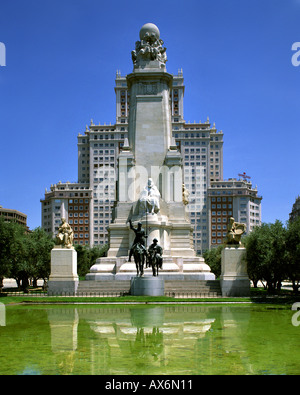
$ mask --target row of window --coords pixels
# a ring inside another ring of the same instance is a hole
[[[84,217],[82,216],[87,217],[89,217],[89,213],[85,213],[79,212],[81,213],[69,213],[69,216],[70,218],[75,217],[75,218],[80,217]],[[88,221],[87,219],[86,221]]]
[[[83,233],[76,234],[78,233],[74,233],[74,237],[76,240],[79,236],[79,238],[85,238],[83,237],[88,238],[89,238],[89,234],[87,233],[83,234]]]
[[[219,209],[223,208],[224,209],[228,208],[232,208],[232,204],[227,204],[229,205],[225,204],[220,205],[222,204],[219,204],[215,205],[217,204],[212,204],[211,207],[213,209],[217,209],[215,208]]]
[[[217,237],[215,236],[220,237],[222,237],[220,236],[226,237],[227,233],[228,232],[223,232],[223,235],[222,232],[212,232],[212,237]]]
[[[79,226],[74,226],[73,229],[73,231],[82,231],[89,232],[89,227],[88,227],[84,226],[86,227],[81,226],[77,227]]]
[[[221,197],[216,198],[215,197],[211,198],[212,203],[213,202],[217,202],[215,201],[219,202],[223,201],[221,202],[227,202],[225,201],[231,202],[232,200],[232,198],[230,197],[226,197],[228,198],[224,197],[221,198]]]
[[[115,161],[115,157],[113,156],[109,157],[95,157],[93,158],[94,162],[97,161],[103,161],[107,162],[109,161],[113,162]]]
[[[221,218],[217,218],[213,217],[211,220],[212,223],[217,223],[215,222],[220,223],[222,223],[220,222],[226,223],[228,222],[228,218],[226,217]]]
[[[217,216],[215,215],[219,216],[224,215],[224,216],[228,215],[232,215],[232,211],[223,211],[221,215],[221,211],[217,211],[216,213],[216,211],[212,211],[211,214],[213,216]]]

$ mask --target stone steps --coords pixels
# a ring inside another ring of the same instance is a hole
[[[182,281],[165,281],[165,295],[170,296],[177,296],[184,297],[184,295],[190,296],[201,297],[213,297],[222,296],[220,285],[220,282],[217,280],[200,280],[196,281],[192,280],[184,280]]]
[[[217,280],[165,280],[165,296],[182,297],[214,297],[221,296],[220,282]],[[108,280],[106,281],[80,281],[78,286],[77,293],[78,296],[94,296],[116,296],[130,294],[130,280]]]
[[[80,281],[78,287],[77,291],[77,295],[86,294],[94,295],[111,294],[116,294],[121,295],[130,293],[130,280],[120,280],[122,281],[114,280],[108,280],[106,281]]]

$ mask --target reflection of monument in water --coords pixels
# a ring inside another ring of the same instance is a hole
[[[87,280],[128,279],[136,274],[135,264],[128,262],[128,254],[133,241],[134,234],[129,227],[129,219],[135,225],[140,221],[147,234],[147,247],[156,238],[163,249],[163,269],[159,274],[167,279],[182,279],[215,280],[214,275],[201,257],[196,256],[193,246],[193,230],[186,208],[188,192],[183,190],[183,176],[182,157],[172,136],[172,124],[170,102],[173,76],[166,71],[166,50],[163,45],[158,28],[152,24],[145,24],[140,31],[140,38],[132,55],[134,67],[133,72],[127,76],[127,83],[130,94],[130,109],[128,131],[129,137],[119,155],[118,163],[117,200],[114,213],[114,219],[109,228],[109,249],[107,258],[99,258],[86,277]]]
[[[51,331],[51,350],[56,358],[56,364],[62,372],[76,374],[80,368],[78,361],[89,361],[84,366],[84,373],[93,374],[115,374],[119,375],[138,374],[165,374],[167,370],[173,374],[195,374],[197,370],[197,364],[192,364],[191,360],[197,360],[202,349],[198,343],[205,338],[218,318],[213,309],[207,306],[174,306],[136,307],[119,307],[113,306],[104,308],[60,308],[47,310],[48,318]],[[190,358],[185,358],[188,352]],[[210,345],[205,343],[204,348]],[[81,324],[83,329],[79,329]]]

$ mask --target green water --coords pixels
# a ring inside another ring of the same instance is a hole
[[[252,305],[207,305],[151,306],[90,306],[86,305],[70,306],[6,306],[0,321],[0,374],[32,374],[55,375],[69,374],[78,375],[144,375],[157,374],[174,375],[233,374],[285,374],[292,375],[300,373],[300,355],[299,350],[300,326],[294,326],[291,321],[294,313],[290,306]]]

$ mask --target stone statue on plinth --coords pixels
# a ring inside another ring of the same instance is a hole
[[[147,186],[145,186],[140,195],[139,202],[140,207],[141,211],[153,214],[157,214],[159,212],[160,208],[160,204],[159,200],[161,195],[158,189],[151,178],[149,178],[148,181]]]
[[[67,223],[65,218],[62,218],[62,221],[60,227],[59,225],[58,233],[56,236],[56,245],[60,245],[64,248],[72,248],[73,246],[73,241],[74,235],[73,230],[69,224]]]
[[[235,222],[234,217],[230,217],[227,229],[227,235],[225,240],[225,244],[230,245],[241,245],[241,238],[244,233],[245,233],[246,229],[246,224],[242,223]]]
[[[158,240],[154,237],[153,242],[149,247],[148,250],[148,265],[152,267],[153,275],[154,276],[158,276],[158,269],[162,269],[163,259],[162,257],[163,251],[162,247],[158,244]]]
[[[247,271],[247,263],[245,258],[246,250],[241,244],[241,238],[246,230],[246,224],[235,222],[233,216],[229,219],[227,236],[225,240],[225,247],[222,251],[221,256],[221,270],[220,283],[223,296],[229,297],[230,296],[249,296],[250,292],[250,282]]]
[[[145,242],[144,240],[145,236],[145,232],[142,228],[142,224],[143,223],[139,222],[137,228],[134,228],[131,221],[129,219],[130,229],[134,231],[135,235],[135,238],[129,254],[129,260],[127,261],[131,262],[131,258],[133,254],[136,266],[138,276],[143,276],[144,270],[144,265],[145,259],[147,256],[147,250],[145,246]]]
[[[60,227],[59,225],[58,233],[56,236],[56,244],[51,251],[51,271],[48,284],[48,295],[59,295],[63,294],[76,295],[79,280],[77,272],[77,253],[73,246],[73,239],[74,235],[71,226],[67,223],[65,218],[63,218]]]

